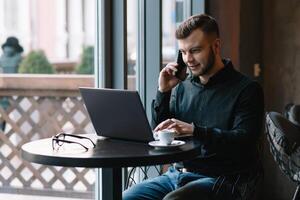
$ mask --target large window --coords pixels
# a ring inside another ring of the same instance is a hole
[[[95,174],[94,170],[82,168],[69,168],[39,165],[27,162],[21,159],[19,150],[24,143],[41,138],[50,137],[62,131],[75,134],[90,133],[94,131],[79,95],[78,86],[94,86],[94,53],[96,18],[95,0],[0,0],[0,114],[0,199],[36,199],[40,196],[48,196],[48,199],[62,199],[62,197],[92,199],[94,195]]]

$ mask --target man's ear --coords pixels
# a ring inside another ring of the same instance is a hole
[[[216,38],[214,41],[212,47],[213,45],[213,50],[215,54],[219,54],[220,56],[221,43],[220,38]]]

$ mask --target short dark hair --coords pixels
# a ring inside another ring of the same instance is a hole
[[[218,25],[215,19],[212,17],[208,15],[204,14],[199,14],[201,15],[195,15],[190,17],[186,20],[182,22],[176,30],[176,38],[178,39],[182,39],[186,38],[195,30],[199,28],[200,29],[206,34],[215,34],[218,38],[219,36],[219,30]]]

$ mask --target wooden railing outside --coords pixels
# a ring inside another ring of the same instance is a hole
[[[30,194],[84,198],[92,198],[93,196],[95,177],[93,170],[84,168],[71,168],[48,166],[30,163],[23,160],[20,156],[20,149],[23,144],[33,140],[50,137],[62,131],[65,131],[76,134],[90,133],[94,131],[79,94],[78,87],[92,87],[94,84],[93,76],[77,75],[9,75],[1,74],[0,79],[0,124],[6,126],[0,130],[0,192]]]

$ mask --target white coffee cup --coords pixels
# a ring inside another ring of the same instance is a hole
[[[155,140],[159,140],[160,143],[164,145],[170,145],[174,139],[175,135],[175,132],[171,130],[165,129],[163,130],[161,130],[157,132],[154,132],[153,136]]]

